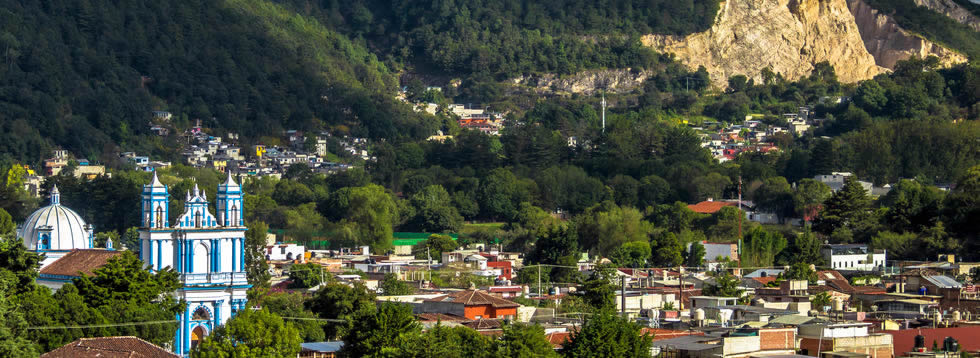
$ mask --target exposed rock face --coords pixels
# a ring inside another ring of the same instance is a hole
[[[893,68],[898,61],[906,59],[912,56],[926,57],[932,55],[937,56],[943,65],[947,66],[968,61],[967,57],[961,54],[945,48],[904,30],[890,17],[872,8],[862,0],[848,0],[850,9],[856,21],[867,50],[873,55],[878,65],[887,68]],[[917,2],[924,1],[942,2],[945,0],[917,0]]]
[[[890,17],[871,8],[861,0],[729,0],[723,3],[713,26],[709,30],[684,37],[657,35],[648,35],[642,38],[643,43],[659,51],[672,53],[690,68],[705,66],[715,86],[726,87],[729,76],[741,74],[760,81],[762,69],[768,68],[790,80],[798,79],[809,74],[816,63],[827,61],[835,68],[838,78],[843,82],[855,82],[871,78],[894,67],[896,62],[914,55],[921,56],[936,55],[945,66],[966,61],[966,57],[901,29]],[[952,3],[948,0],[915,0],[925,2]]]
[[[980,31],[980,19],[968,10],[951,0],[914,0],[915,3],[920,6],[926,7],[949,17],[956,21],[971,27],[976,31]]]
[[[726,86],[728,77],[741,73],[760,82],[762,69],[768,68],[792,80],[808,75],[816,63],[827,61],[834,67],[839,78],[843,81],[851,82],[870,78],[884,71],[866,49],[854,19],[844,0],[729,0],[723,3],[713,26],[709,30],[684,37],[656,35],[647,35],[642,39],[644,44],[666,52],[674,53],[677,58],[693,69],[704,65],[709,72],[713,83],[720,87]]]
[[[629,68],[625,69],[589,70],[570,75],[561,77],[551,74],[518,77],[511,80],[514,84],[534,87],[538,93],[553,93],[557,92],[590,94],[598,90],[602,90],[615,93],[628,92],[641,86],[650,75],[649,71],[634,71]]]

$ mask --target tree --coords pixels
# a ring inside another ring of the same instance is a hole
[[[449,327],[440,323],[421,334],[413,337],[403,349],[402,357],[429,357],[433,358],[448,357],[462,357],[485,358],[494,357],[495,341],[473,329],[463,326]]]
[[[672,267],[681,265],[683,262],[683,247],[676,234],[669,232],[664,234],[654,236],[650,246],[652,250],[652,263],[658,267]]]
[[[813,179],[807,178],[799,181],[796,186],[793,197],[795,212],[808,222],[814,219],[817,215],[821,206],[832,194],[830,187],[823,183]]]
[[[8,283],[8,288],[14,293],[19,293],[30,290],[38,276],[38,272],[43,256],[36,253],[28,251],[21,239],[11,235],[4,235],[0,237],[0,273],[7,273],[12,276],[12,282]]]
[[[139,253],[141,248],[139,234],[139,229],[136,227],[130,227],[125,231],[119,239],[118,246],[119,249],[123,249]]]
[[[248,223],[248,229],[245,234],[245,246],[244,250],[245,262],[245,270],[247,279],[250,284],[257,288],[268,287],[271,276],[266,258],[262,250],[266,244],[266,239],[269,228],[265,222],[258,221]]]
[[[944,197],[944,193],[937,188],[923,184],[918,181],[906,180],[900,180],[881,200],[881,205],[889,208],[883,218],[892,231],[899,232],[920,232],[935,224],[940,218]]]
[[[792,189],[785,178],[781,177],[766,178],[760,187],[754,193],[753,198],[758,208],[764,211],[775,213],[781,221],[787,216],[792,215],[794,207],[794,199]]]
[[[503,168],[497,168],[490,172],[484,179],[480,181],[480,187],[478,193],[478,201],[485,215],[492,218],[509,220],[516,216],[520,203],[527,201],[529,195],[520,184],[516,176],[508,170]]]
[[[625,243],[614,251],[611,258],[615,264],[626,267],[644,267],[651,254],[651,247],[649,243],[644,241],[634,241]]]
[[[295,357],[301,350],[301,340],[299,332],[293,325],[267,309],[260,310],[242,310],[208,336],[190,353],[193,358],[253,357]]]
[[[645,333],[641,333],[641,327],[628,319],[617,315],[611,310],[603,310],[589,318],[578,332],[573,332],[570,338],[564,345],[561,352],[564,356],[571,357],[650,357],[650,348],[652,344],[652,337]]]
[[[567,266],[575,266],[581,257],[578,244],[577,232],[574,226],[568,223],[561,222],[549,225],[542,230],[531,251],[524,257],[525,265],[538,264],[545,264]],[[549,282],[577,282],[581,275],[577,269],[565,267],[545,267],[543,273]],[[529,270],[520,270],[519,273]]]
[[[861,82],[856,91],[853,97],[854,103],[870,113],[877,114],[887,107],[888,101],[885,89],[875,80],[867,80]]]
[[[421,327],[416,321],[410,306],[387,302],[379,305],[377,309],[361,311],[355,317],[348,317],[350,328],[343,339],[345,343],[340,352],[343,356],[352,357],[373,357],[398,356],[403,352],[403,348],[421,332]]]
[[[820,310],[824,307],[830,306],[832,299],[828,292],[821,292],[811,297],[811,306],[815,309]]]
[[[291,288],[309,288],[318,286],[325,280],[324,275],[329,279],[329,274],[324,272],[323,267],[316,263],[310,263],[290,265],[289,272],[289,279],[292,281],[289,286]]]
[[[584,291],[582,295],[586,303],[597,310],[606,309],[611,309],[615,307],[615,292],[618,288],[613,282],[615,269],[604,265],[600,265],[595,267],[589,279],[583,286]]]
[[[250,301],[250,303],[259,306],[273,314],[283,317],[294,317],[308,319],[310,320],[297,320],[290,322],[299,330],[301,338],[303,342],[317,342],[326,340],[322,322],[314,321],[316,315],[304,308],[305,299],[303,294],[298,292],[289,293],[283,292],[272,293]]]
[[[413,195],[411,200],[412,204],[415,208],[415,217],[406,224],[411,228],[423,232],[431,232],[435,233],[450,232],[458,232],[462,229],[463,219],[457,210],[452,204],[451,198],[446,190],[440,185],[430,185]]]
[[[391,242],[393,231],[392,227],[397,215],[397,208],[393,199],[381,186],[370,184],[362,187],[344,188],[333,194],[333,202],[330,209],[340,212],[339,218],[355,232],[358,245],[370,245],[373,252],[385,252],[392,246]]]
[[[704,258],[706,251],[703,245],[698,241],[696,241],[691,243],[687,256],[686,261],[686,265],[690,266],[699,267],[704,264]]]
[[[415,255],[416,259],[424,259],[430,257],[437,261],[441,260],[441,256],[443,252],[449,252],[455,250],[458,246],[457,242],[447,235],[435,234],[431,234],[423,245],[417,245]]]
[[[35,357],[39,355],[33,343],[25,338],[27,335],[26,329],[28,325],[20,306],[13,299],[14,291],[12,287],[17,281],[15,275],[11,272],[4,269],[0,269],[0,356],[18,358]]]
[[[945,214],[952,232],[963,238],[967,246],[966,252],[976,253],[980,234],[976,223],[980,221],[980,165],[970,167],[958,182],[956,188],[947,197],[945,201]]]
[[[502,337],[495,344],[495,355],[499,357],[559,357],[546,337],[544,329],[539,325],[534,325],[517,323],[504,325]]]
[[[0,236],[6,236],[15,235],[16,225],[13,221],[11,215],[4,209],[0,208]]]
[[[809,228],[804,228],[803,232],[796,235],[792,241],[790,249],[785,251],[790,253],[793,257],[787,262],[798,262],[816,265],[823,265],[825,262],[824,258],[820,251],[823,243],[813,233]]]
[[[706,285],[703,290],[703,294],[708,296],[731,297],[740,298],[744,292],[738,288],[740,281],[730,273],[726,271],[722,271],[715,275],[715,283]]]
[[[379,284],[379,288],[382,294],[387,296],[408,295],[413,294],[415,290],[408,284],[399,280],[393,273],[386,273]]]
[[[631,176],[621,175],[617,175],[608,181],[608,185],[613,189],[613,198],[618,205],[625,206],[631,206],[636,207],[639,197],[641,183]]]
[[[811,269],[809,264],[802,262],[796,262],[787,270],[783,274],[783,278],[789,280],[805,280],[814,284],[817,280],[816,270]]]
[[[823,210],[815,222],[815,229],[820,232],[828,235],[832,234],[835,230],[844,229],[852,230],[859,225],[860,221],[870,219],[870,198],[864,188],[853,175],[846,177],[844,185],[842,189],[832,195],[826,202]]]
[[[742,246],[740,258],[743,264],[748,267],[769,267],[773,265],[776,257],[787,245],[787,240],[780,234],[767,231],[760,227],[756,227],[745,234],[744,241]]]
[[[621,207],[608,202],[589,209],[574,219],[581,247],[590,250],[595,250],[604,255],[609,255],[623,243],[633,241],[647,241],[649,235],[653,230],[653,225],[644,220],[642,215],[636,208]]]
[[[369,291],[364,285],[358,282],[353,287],[338,283],[332,282],[321,287],[305,304],[308,309],[319,317],[326,319],[345,319],[365,310],[373,310],[375,295]],[[347,324],[327,323],[324,328],[327,339],[333,339],[338,336],[342,328],[346,328]]]

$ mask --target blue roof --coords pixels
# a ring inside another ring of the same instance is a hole
[[[301,343],[301,347],[303,351],[313,351],[325,353],[334,353],[339,351],[344,345],[344,341],[327,341],[325,342],[319,342]]]

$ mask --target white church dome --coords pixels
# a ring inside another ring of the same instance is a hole
[[[51,191],[51,204],[35,211],[25,220],[18,233],[28,250],[54,250],[59,251],[91,248],[93,228],[86,223],[76,212],[60,204],[60,193],[55,185]]]

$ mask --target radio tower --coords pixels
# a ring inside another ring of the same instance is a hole
[[[605,127],[605,115],[607,103],[604,97],[604,93],[603,92],[601,102],[602,112],[601,116],[602,120],[602,133],[604,133]]]

